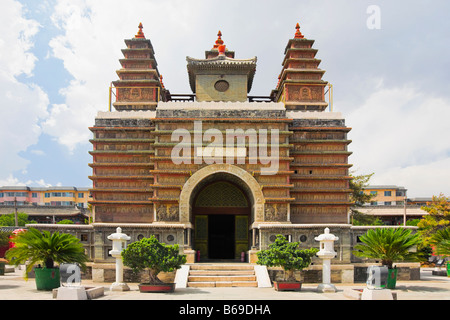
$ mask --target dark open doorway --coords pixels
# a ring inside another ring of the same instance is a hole
[[[209,215],[208,224],[208,239],[209,237],[208,255],[209,259],[235,259],[235,237],[234,233],[235,227],[235,215]]]

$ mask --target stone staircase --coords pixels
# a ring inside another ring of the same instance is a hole
[[[187,287],[258,287],[257,277],[255,273],[255,269],[253,265],[245,264],[194,264],[190,266],[187,283]]]

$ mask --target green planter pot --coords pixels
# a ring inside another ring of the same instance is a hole
[[[447,265],[447,276],[450,277],[450,262],[447,262],[446,267]]]
[[[5,273],[5,264],[4,262],[0,262],[0,275],[4,275]]]
[[[36,268],[34,269],[35,273],[35,278],[36,286],[37,290],[44,290],[49,291],[56,288],[60,287],[60,273],[59,268]]]
[[[388,276],[386,288],[389,289],[395,289],[396,285],[396,284],[398,269],[396,268],[392,269],[388,269]]]

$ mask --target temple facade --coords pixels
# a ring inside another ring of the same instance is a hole
[[[325,71],[319,68],[320,60],[316,58],[318,50],[313,48],[314,40],[304,38],[297,23],[295,34],[287,42],[276,87],[264,97],[250,96],[258,58],[239,59],[225,46],[221,33],[203,58],[187,57],[187,71],[192,94],[173,94],[165,86],[157,65],[151,41],[144,36],[142,24],[134,37],[126,40],[117,80],[113,81],[110,90],[110,111],[99,112],[92,127],[92,164],[92,201],[93,231],[90,254],[96,264],[110,260],[111,242],[106,239],[118,226],[135,241],[153,234],[167,244],[179,244],[189,262],[219,260],[256,262],[256,251],[267,248],[279,233],[307,248],[319,246],[314,239],[327,227],[340,239],[335,248],[338,253],[335,263],[351,263],[352,234],[349,222],[349,152],[348,128],[341,114],[333,111],[328,96],[332,87],[323,77]]]

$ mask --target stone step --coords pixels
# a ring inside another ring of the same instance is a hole
[[[254,275],[256,271],[252,270],[191,270],[189,275],[205,275],[214,276],[233,275]]]
[[[190,267],[191,270],[254,270],[254,268],[252,265],[248,265],[242,264],[243,265],[237,264],[230,265],[222,264],[192,264]]]
[[[208,282],[188,282],[187,286],[190,287],[257,287],[258,285],[257,281],[210,281]]]
[[[218,276],[195,276],[189,275],[188,280],[188,282],[212,282],[210,281],[216,282],[220,282],[227,281],[225,282],[232,281],[256,281],[256,277],[255,275],[243,276],[238,276],[236,275],[232,276],[228,275]]]
[[[257,278],[255,274],[254,266],[247,264],[209,264],[194,264],[190,266],[187,284],[188,287],[258,287]]]

